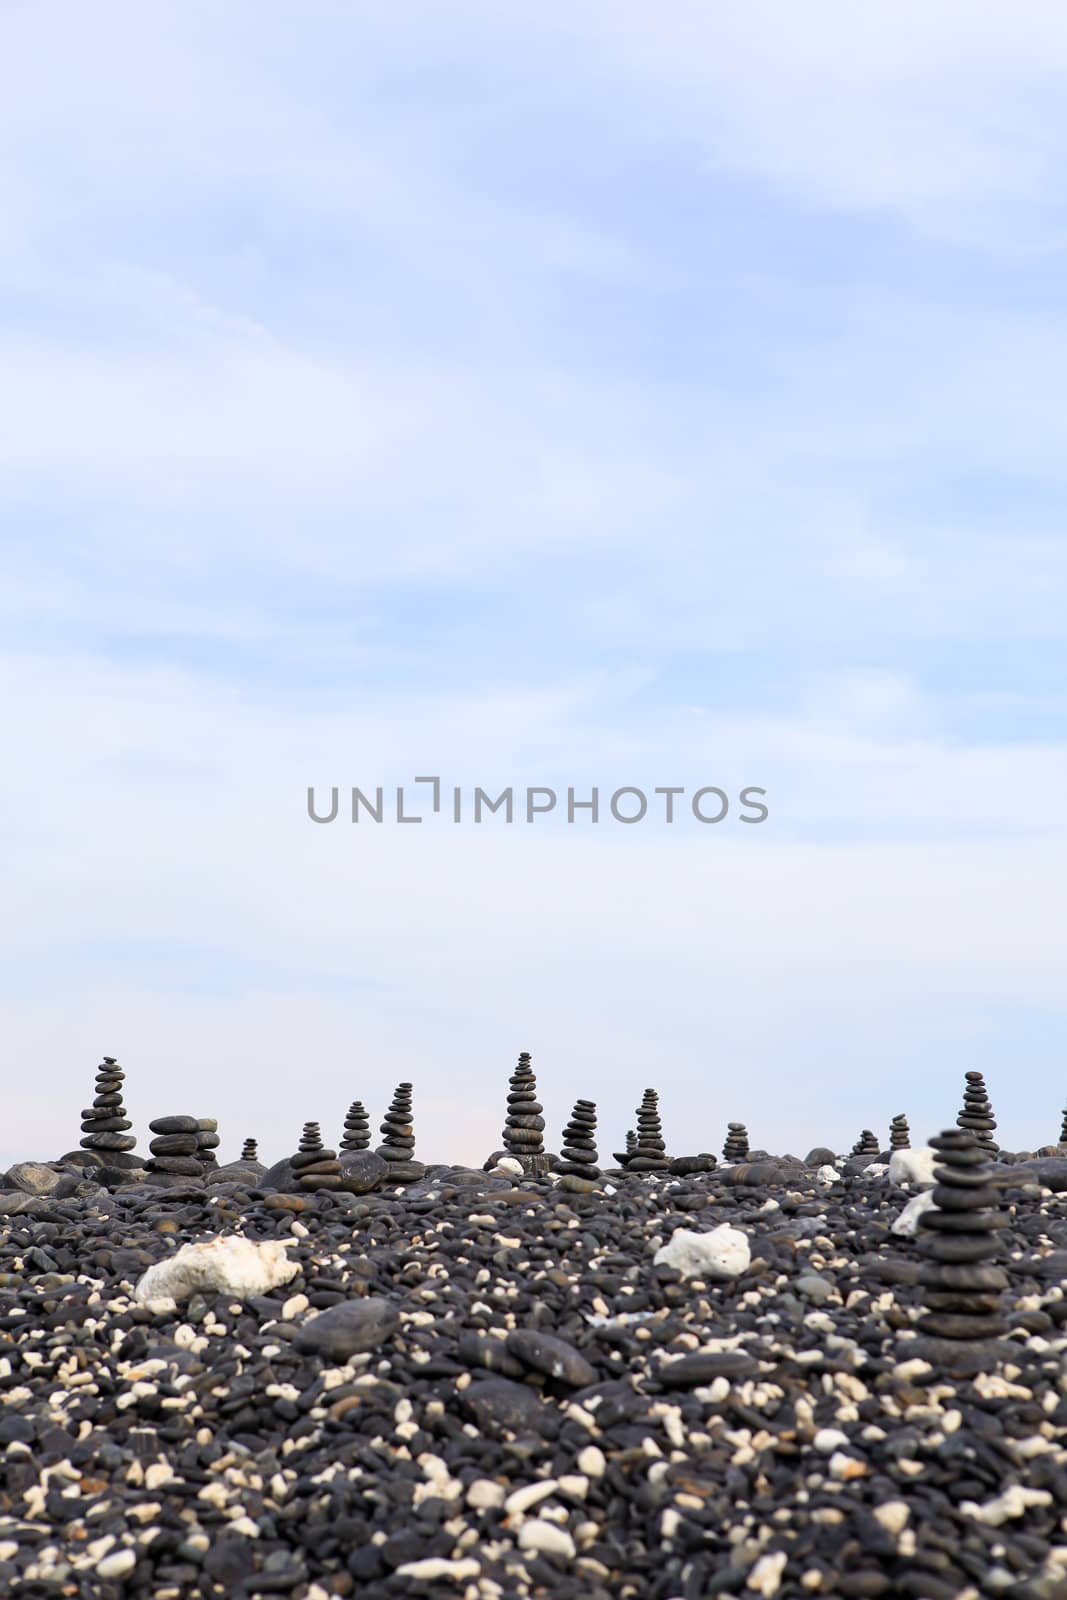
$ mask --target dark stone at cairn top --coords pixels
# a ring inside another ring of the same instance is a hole
[[[243,1145],[240,1158],[242,1163],[247,1163],[258,1164],[258,1147],[256,1138],[245,1138]]]
[[[413,1131],[412,1086],[411,1082],[402,1082],[397,1087],[380,1129],[384,1141],[375,1152],[388,1163],[388,1169],[382,1181],[388,1185],[415,1181],[424,1175],[425,1167],[414,1159],[415,1140]]]
[[[907,1117],[903,1114],[897,1114],[892,1119],[890,1129],[890,1150],[910,1149],[910,1131]]]
[[[298,1150],[290,1159],[289,1164],[300,1190],[337,1189],[341,1187],[341,1172],[336,1152],[323,1146],[319,1122],[309,1121],[304,1123]]]
[[[1000,1251],[995,1231],[1005,1225],[1007,1218],[995,1209],[999,1192],[989,1181],[989,1151],[969,1130],[953,1128],[930,1140],[931,1146],[940,1153],[940,1163],[934,1170],[933,1207],[920,1216],[920,1244],[925,1260],[918,1275],[925,1311],[916,1324],[923,1343],[917,1353],[946,1367],[960,1364],[959,1345],[982,1347],[971,1355],[977,1363],[1008,1328],[1002,1313],[1002,1292],[1010,1282],[1003,1268],[988,1261]],[[973,1358],[964,1350],[962,1360],[965,1365]]]
[[[964,1104],[957,1118],[957,1126],[974,1134],[977,1140],[993,1153],[997,1151],[997,1145],[993,1135],[996,1123],[984,1082],[983,1074],[978,1071],[967,1071],[965,1077]]]
[[[564,1130],[561,1157],[555,1170],[563,1176],[561,1187],[568,1188],[595,1184],[600,1175],[595,1139],[597,1118],[595,1101],[580,1099],[575,1103],[570,1120]]]
[[[368,1149],[370,1144],[370,1122],[363,1103],[357,1100],[351,1104],[344,1123],[343,1135],[340,1146],[341,1151],[362,1151]]]
[[[203,1179],[204,1167],[199,1154],[199,1119],[188,1115],[165,1115],[152,1120],[149,1127],[154,1136],[149,1143],[150,1158],[146,1168],[156,1182],[176,1184]]]
[[[521,1052],[516,1066],[509,1080],[508,1107],[502,1141],[509,1155],[522,1162],[528,1172],[532,1165],[543,1165],[533,1159],[544,1157],[543,1131],[545,1126],[542,1106],[537,1099],[536,1077],[532,1068],[530,1052]]]
[[[744,1123],[730,1121],[728,1125],[728,1130],[723,1149],[723,1158],[728,1162],[738,1162],[747,1160],[749,1153],[749,1141],[747,1129]]]
[[[658,1093],[652,1089],[645,1089],[641,1104],[637,1110],[636,1151],[627,1159],[626,1170],[634,1172],[659,1171],[668,1170],[670,1163],[666,1155],[658,1107]]]
[[[852,1156],[874,1156],[880,1153],[877,1137],[872,1130],[863,1129],[851,1152]]]
[[[127,1131],[132,1127],[123,1103],[122,1088],[125,1074],[115,1059],[105,1056],[96,1071],[94,1104],[82,1113],[81,1131],[83,1136],[80,1141],[81,1147],[101,1153],[105,1160],[117,1152],[132,1151],[137,1139]]]

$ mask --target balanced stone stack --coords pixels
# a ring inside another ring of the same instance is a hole
[[[744,1123],[731,1121],[728,1125],[728,1130],[723,1149],[723,1158],[728,1162],[739,1162],[747,1160],[749,1153],[749,1141],[747,1129]]]
[[[352,1103],[346,1116],[340,1148],[342,1152],[356,1152],[368,1149],[370,1144],[370,1122],[363,1103],[358,1100]]]
[[[411,1082],[402,1082],[397,1087],[380,1129],[384,1141],[375,1152],[389,1164],[383,1182],[393,1184],[413,1182],[424,1175],[425,1167],[414,1159],[415,1140],[413,1131],[412,1086]]]
[[[205,1169],[199,1156],[199,1119],[190,1115],[179,1114],[159,1117],[150,1122],[149,1127],[154,1136],[149,1145],[151,1160],[147,1163],[149,1172],[169,1183],[180,1183],[202,1181]]]
[[[80,1147],[96,1153],[106,1164],[117,1166],[141,1164],[128,1156],[137,1139],[128,1132],[133,1125],[127,1116],[123,1101],[122,1087],[125,1075],[115,1058],[104,1057],[96,1073],[95,1096],[92,1107],[82,1111]]]
[[[976,1139],[991,1153],[996,1153],[998,1149],[993,1133],[996,1124],[981,1071],[967,1071],[963,1106],[957,1118],[957,1126],[974,1134]]]
[[[199,1118],[198,1123],[198,1157],[205,1168],[215,1168],[218,1164],[216,1152],[220,1142],[217,1130],[218,1126],[217,1119],[211,1118]]]
[[[303,1190],[311,1191],[340,1189],[342,1185],[341,1168],[335,1151],[323,1147],[319,1123],[310,1120],[304,1124],[298,1152],[290,1158],[290,1165],[299,1187]]]
[[[575,1104],[570,1120],[564,1130],[561,1160],[556,1169],[561,1175],[560,1187],[575,1192],[592,1192],[596,1187],[600,1175],[595,1139],[597,1120],[595,1101],[580,1098]]]
[[[994,1233],[1008,1221],[996,1208],[999,1193],[989,1182],[989,1151],[970,1131],[954,1127],[929,1141],[941,1158],[934,1170],[933,1206],[919,1217],[925,1257],[919,1279],[926,1309],[916,1325],[923,1338],[922,1355],[932,1363],[978,1370],[991,1358],[992,1345],[1008,1328],[1001,1312],[1002,1291],[1009,1286],[1004,1268],[989,1261],[1000,1249]]]
[[[877,1138],[873,1131],[868,1129],[862,1129],[860,1137],[853,1147],[851,1154],[855,1156],[875,1156],[879,1154],[879,1146]]]
[[[637,1138],[635,1130],[628,1130],[625,1136],[625,1149],[621,1152],[614,1152],[614,1157],[619,1167],[625,1169],[632,1158],[637,1152]]]
[[[258,1164],[258,1148],[256,1139],[247,1137],[244,1141],[240,1159],[242,1163],[249,1164]]]
[[[1067,1109],[1065,1109],[1062,1115],[1060,1137],[1059,1142],[1061,1146],[1067,1146]]]
[[[634,1154],[628,1158],[626,1170],[634,1172],[663,1171],[669,1168],[658,1109],[658,1093],[652,1089],[645,1089],[640,1107],[637,1110],[636,1148]]]
[[[515,1069],[510,1077],[506,1119],[501,1138],[508,1155],[520,1161],[527,1172],[538,1171],[546,1168],[543,1135],[545,1125],[542,1105],[538,1102],[536,1081],[529,1052],[521,1052]]]
[[[910,1148],[910,1130],[907,1118],[904,1114],[897,1114],[892,1119],[890,1129],[890,1147],[891,1151]]]

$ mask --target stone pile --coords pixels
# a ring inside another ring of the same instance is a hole
[[[577,1192],[591,1192],[598,1186],[597,1181],[601,1177],[595,1140],[597,1118],[595,1101],[580,1098],[575,1104],[570,1120],[564,1129],[561,1159],[556,1169],[561,1175],[560,1187]]]
[[[749,1153],[749,1139],[746,1125],[740,1122],[730,1121],[728,1125],[728,1131],[723,1148],[723,1158],[728,1162],[739,1162],[747,1160]]]
[[[149,1173],[167,1183],[182,1183],[203,1181],[204,1167],[199,1155],[200,1119],[186,1113],[158,1117],[150,1122],[149,1127],[154,1136],[149,1145],[151,1158],[147,1164]]]
[[[1065,1108],[1062,1114],[1061,1128],[1059,1142],[1060,1146],[1067,1146],[1067,1108]]]
[[[628,1130],[625,1136],[625,1150],[613,1152],[614,1158],[619,1167],[625,1169],[631,1159],[637,1152],[637,1138],[635,1130]]]
[[[916,1323],[920,1334],[925,1336],[924,1353],[935,1364],[955,1366],[961,1362],[960,1342],[972,1347],[961,1356],[977,1370],[991,1357],[981,1349],[1008,1331],[1001,1310],[1002,1291],[1009,1286],[1006,1271],[989,1260],[1000,1252],[996,1232],[1006,1225],[1008,1218],[997,1210],[998,1190],[989,1183],[989,1152],[970,1131],[954,1127],[929,1141],[941,1158],[934,1171],[933,1205],[919,1216],[925,1259],[919,1278],[925,1310]]]
[[[636,1148],[633,1155],[628,1157],[626,1170],[636,1172],[668,1170],[670,1164],[667,1158],[658,1109],[658,1093],[650,1088],[644,1091],[641,1104],[637,1111]]]
[[[998,1147],[994,1138],[994,1131],[997,1126],[981,1072],[972,1070],[965,1073],[966,1082],[963,1107],[957,1117],[957,1126],[974,1134],[977,1140],[992,1153],[996,1153]]]
[[[875,1156],[881,1153],[877,1137],[871,1129],[863,1129],[859,1138],[854,1145],[851,1152],[852,1156]]]
[[[131,1161],[128,1153],[134,1149],[136,1138],[128,1132],[132,1126],[124,1108],[122,1088],[125,1075],[115,1058],[104,1057],[96,1072],[95,1095],[92,1106],[82,1112],[80,1147],[96,1154],[108,1165],[119,1167],[126,1165],[140,1165],[140,1158]]]
[[[529,1052],[521,1052],[515,1069],[510,1078],[505,1126],[502,1133],[502,1141],[508,1154],[522,1162],[528,1172],[544,1164],[537,1159],[544,1157],[543,1131],[545,1126],[542,1106],[537,1099],[537,1086]]]
[[[345,1119],[342,1139],[340,1145],[341,1152],[356,1152],[368,1149],[370,1144],[370,1122],[363,1103],[357,1100],[351,1104]]]
[[[425,1168],[414,1159],[415,1140],[413,1131],[412,1086],[411,1082],[402,1082],[397,1087],[380,1129],[383,1140],[376,1153],[389,1164],[384,1181],[389,1184],[400,1184],[416,1181],[423,1176]]]
[[[903,1114],[897,1114],[892,1119],[890,1129],[890,1151],[910,1148],[910,1131],[907,1117]]]
[[[323,1146],[319,1124],[313,1120],[304,1124],[297,1153],[290,1158],[290,1164],[299,1188],[304,1191],[331,1190],[340,1189],[342,1185],[342,1175],[336,1152]]]
[[[258,1164],[258,1147],[256,1139],[247,1137],[244,1141],[240,1158],[241,1162],[247,1164]]]

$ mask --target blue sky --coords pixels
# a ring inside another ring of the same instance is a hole
[[[0,26],[0,663],[6,734],[4,992],[10,1059],[24,1071],[9,1112],[6,1154],[66,1149],[101,1053],[123,1059],[138,1125],[164,1111],[218,1112],[228,1148],[250,1133],[281,1154],[308,1116],[330,1127],[357,1095],[378,1115],[398,1078],[413,1077],[422,1153],[479,1159],[496,1145],[504,1078],[518,1049],[533,1050],[551,1120],[562,1126],[575,1093],[601,1102],[605,1148],[615,1146],[646,1083],[659,1086],[673,1143],[719,1149],[728,1116],[772,1147],[840,1144],[904,1108],[924,1135],[953,1118],[965,1068],[985,1069],[1009,1147],[1052,1138],[1063,1098],[1065,881],[1067,198],[1067,20],[1058,4],[899,6],[878,16],[832,0],[799,7],[606,4],[105,4],[9,7]],[[462,785],[762,784],[771,798],[763,829],[361,830],[308,824],[305,787],[399,782],[426,771]]]

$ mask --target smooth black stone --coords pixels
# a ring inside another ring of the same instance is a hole
[[[504,1340],[485,1334],[467,1332],[460,1335],[457,1347],[458,1358],[468,1368],[487,1370],[512,1379],[521,1379],[528,1369],[517,1357],[510,1353]]]
[[[656,1379],[665,1388],[689,1388],[709,1385],[718,1377],[734,1378],[750,1376],[759,1372],[759,1364],[755,1359],[741,1351],[700,1352],[666,1361],[654,1370]]]
[[[919,1219],[921,1227],[944,1233],[982,1233],[995,1231],[1006,1226],[1008,1220],[1003,1214],[988,1211],[978,1212],[955,1213],[936,1210],[930,1210],[923,1213]]]
[[[669,1170],[674,1176],[686,1176],[715,1170],[717,1163],[716,1157],[710,1153],[701,1153],[693,1156],[676,1157],[670,1161]]]
[[[498,1437],[503,1432],[520,1434],[527,1430],[537,1434],[558,1432],[558,1421],[550,1407],[532,1387],[500,1376],[472,1382],[459,1396],[460,1409],[482,1432],[491,1437]]]
[[[198,1148],[197,1136],[184,1133],[175,1133],[157,1136],[150,1141],[149,1149],[153,1156],[172,1156],[195,1155]]]
[[[195,1134],[198,1130],[198,1119],[187,1115],[171,1115],[157,1118],[149,1122],[149,1128],[152,1133],[162,1135]]]
[[[332,1162],[336,1160],[336,1152],[322,1147],[312,1150],[298,1152],[288,1159],[294,1172],[298,1172],[322,1162]]]
[[[303,1322],[293,1342],[296,1348],[303,1352],[320,1355],[337,1365],[345,1362],[353,1355],[377,1349],[388,1340],[400,1325],[399,1311],[393,1302],[379,1297],[368,1296],[345,1301]]]
[[[989,1186],[979,1188],[959,1187],[945,1183],[938,1183],[932,1191],[934,1203],[943,1210],[963,1214],[978,1211],[984,1207],[995,1207],[1000,1199],[999,1191]]]
[[[553,1335],[535,1328],[518,1328],[509,1332],[505,1341],[508,1352],[530,1369],[575,1388],[584,1388],[596,1382],[597,1372],[587,1359],[571,1344]]]
[[[196,1177],[200,1176],[203,1170],[201,1163],[192,1157],[170,1156],[153,1157],[152,1166],[153,1170],[164,1173]]]
[[[370,1193],[380,1184],[388,1171],[389,1164],[382,1156],[368,1149],[346,1152],[342,1150],[339,1154],[340,1167],[346,1190],[354,1194]]]
[[[946,1312],[930,1312],[920,1317],[916,1327],[921,1331],[939,1338],[976,1340],[998,1337],[1007,1331],[1007,1322],[995,1316],[962,1313],[958,1315]]]

